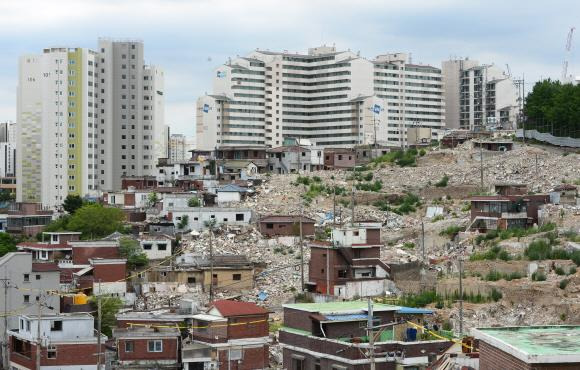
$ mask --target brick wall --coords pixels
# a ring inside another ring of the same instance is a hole
[[[228,350],[220,350],[218,356],[221,364],[219,369],[240,370],[245,370],[264,369],[269,367],[269,348],[267,344],[262,347],[256,348],[247,348],[243,349],[242,358],[241,360],[231,360],[228,367]]]
[[[74,247],[72,252],[74,264],[89,264],[89,258],[119,258],[119,249],[117,246],[105,247],[93,247],[95,248],[87,247]]]
[[[297,329],[304,330],[309,332],[312,330],[311,319],[309,318],[310,314],[309,312],[306,312],[289,308],[284,308],[284,326]]]
[[[153,361],[158,360],[172,360],[176,362],[178,361],[178,338],[160,338],[156,339],[152,338],[146,339],[117,339],[118,353],[119,361],[124,361],[149,360]],[[162,352],[148,352],[148,342],[151,340],[163,340]],[[133,342],[134,349],[133,352],[125,352],[125,343],[129,341]]]
[[[229,317],[228,320],[228,335],[227,333],[228,340],[234,339],[247,338],[264,337],[269,335],[268,329],[268,313],[263,315],[244,316],[234,317]],[[254,322],[259,321],[261,322]]]
[[[97,348],[97,344],[71,344],[69,345],[56,345],[56,358],[50,360],[47,356],[47,348],[43,347],[41,350],[41,366],[60,366],[83,365],[97,365],[97,358],[94,354],[98,352]],[[14,352],[14,342],[15,338],[11,336],[10,344],[11,346],[10,361],[22,366],[32,369],[36,369],[36,345],[33,343],[30,344],[30,351],[26,357],[22,355]]]
[[[100,281],[103,282],[115,282],[124,279],[126,276],[126,263],[120,263],[116,264],[99,264],[95,265],[93,271],[94,281],[96,282]]]

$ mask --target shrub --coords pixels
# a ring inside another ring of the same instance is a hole
[[[568,274],[573,275],[571,274],[576,274],[577,271],[576,267],[572,266],[572,268],[571,266],[568,272]]]
[[[320,177],[318,176],[313,176],[312,181],[316,182],[317,183],[321,183],[322,181]]]
[[[512,258],[511,257],[509,254],[506,250],[501,250],[498,254],[498,258],[504,261],[508,261]]]
[[[497,281],[501,279],[503,277],[501,273],[497,271],[493,270],[492,270],[485,276],[485,280],[488,281]]]
[[[197,197],[193,197],[188,200],[188,207],[199,207],[200,205],[200,201]]]
[[[560,281],[559,286],[560,289],[564,290],[567,286],[569,284],[569,280],[565,279],[564,279]]]
[[[490,295],[493,301],[496,302],[500,300],[503,296],[501,292],[498,290],[494,288],[493,288]]]
[[[426,155],[426,151],[423,149],[422,148],[419,152],[419,156],[420,156],[422,157]]]
[[[446,187],[448,185],[449,177],[445,174],[441,180],[440,180],[436,183],[435,184],[436,187]]]
[[[410,249],[411,249],[415,248],[415,244],[412,242],[406,242],[403,244],[403,248]]]
[[[532,275],[532,280],[535,281],[545,281],[546,279],[546,275],[540,272],[534,272]]]
[[[433,223],[440,221],[444,219],[444,216],[442,215],[438,215],[434,217],[431,221]]]
[[[556,267],[555,272],[556,274],[561,276],[566,274],[565,273],[565,272],[563,268],[561,267]]]
[[[530,243],[526,249],[525,248],[524,254],[528,259],[533,260],[543,260],[549,258],[551,254],[551,247],[546,241],[541,239],[537,239]]]
[[[464,228],[460,226],[454,225],[452,225],[441,231],[439,234],[441,236],[447,235],[448,236],[451,238],[455,237],[458,233],[464,231]]]

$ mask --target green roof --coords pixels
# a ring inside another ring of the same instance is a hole
[[[294,309],[302,311],[326,313],[324,312],[341,312],[364,311],[368,310],[368,303],[365,301],[346,301],[344,302],[311,303],[306,303],[286,304],[282,306],[286,308]],[[401,308],[398,306],[383,304],[375,304],[373,306],[373,311],[395,311]]]
[[[515,356],[528,363],[552,363],[557,361],[564,362],[580,362],[580,326],[532,326],[528,327],[481,328],[473,329],[474,336],[498,348]]]

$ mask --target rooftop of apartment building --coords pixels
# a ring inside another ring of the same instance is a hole
[[[580,362],[580,326],[569,326],[547,326],[480,328],[472,329],[472,333],[475,338],[485,342],[527,363],[561,363]]]

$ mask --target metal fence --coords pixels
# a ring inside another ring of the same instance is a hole
[[[530,139],[534,139],[539,141],[544,142],[557,146],[565,147],[580,148],[580,139],[576,139],[569,137],[562,137],[554,136],[549,133],[542,133],[535,130],[525,130],[525,138]],[[516,137],[520,138],[524,138],[524,130],[519,128],[516,132]]]

